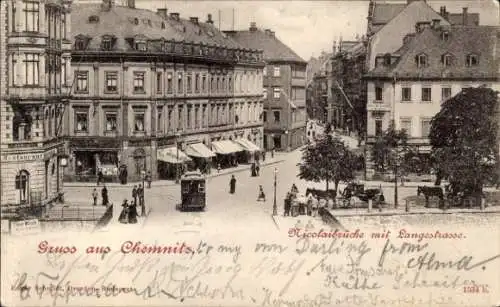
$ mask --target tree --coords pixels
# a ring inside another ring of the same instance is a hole
[[[481,203],[482,187],[487,182],[494,183],[498,181],[499,156],[497,139],[498,129],[498,105],[497,92],[485,87],[467,89],[443,103],[441,111],[435,115],[431,122],[430,136],[430,142],[432,146],[432,155],[435,170],[439,176],[438,181],[442,178],[448,178],[452,191],[462,193],[466,195],[475,196],[477,205]]]
[[[378,137],[372,149],[372,159],[375,165],[376,170],[382,172],[389,170],[395,171],[397,169],[400,176],[410,171],[408,163],[404,163],[411,154],[411,150],[408,144],[408,136],[406,130],[396,130],[393,124],[384,133],[384,134]]]
[[[329,190],[329,182],[334,182],[336,192],[338,188],[338,184],[342,181],[346,182],[354,179],[354,172],[357,166],[357,158],[340,139],[328,134],[319,139],[315,144],[310,145],[303,149],[302,162],[298,164],[299,168],[299,178],[315,182],[326,181],[326,190]]]

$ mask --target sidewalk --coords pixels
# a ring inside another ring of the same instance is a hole
[[[336,217],[365,216],[383,216],[406,215],[438,214],[461,214],[465,213],[470,214],[500,214],[500,206],[491,206],[487,207],[483,210],[476,208],[471,209],[465,208],[454,208],[445,210],[434,208],[410,207],[409,213],[405,211],[405,205],[403,204],[398,207],[397,209],[393,208],[383,208],[382,211],[375,207],[369,213],[367,208],[341,209],[328,209],[331,214]]]
[[[206,175],[206,179],[211,178],[250,170],[252,164],[241,164],[240,166],[223,169],[218,173],[216,169],[212,169],[212,174]],[[286,152],[276,152],[274,158],[266,158],[266,161],[260,163],[261,167],[266,166],[282,163],[285,159],[288,153]],[[64,187],[95,187],[97,183],[93,182],[64,182]],[[128,182],[127,184],[123,185],[114,181],[113,183],[106,183],[106,187],[121,188],[130,188],[142,182]],[[174,180],[158,180],[152,182],[151,187],[167,186],[173,186],[177,185]]]

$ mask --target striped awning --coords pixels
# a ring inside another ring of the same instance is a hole
[[[238,152],[240,152],[246,150],[239,145],[239,144],[234,142],[230,140],[223,140],[221,141],[215,141],[211,143],[213,151],[218,154],[232,154]]]
[[[252,152],[256,152],[261,150],[259,147],[252,142],[247,139],[241,138],[243,139],[236,139],[235,142],[236,142],[247,151]]]
[[[187,162],[192,160],[183,152],[184,151],[179,150],[175,147],[169,147],[167,148],[157,149],[157,160],[169,163],[175,164],[179,164]]]
[[[202,143],[196,143],[192,144],[189,144],[186,148],[185,153],[189,156],[197,157],[202,158],[210,158],[215,156],[215,154],[207,147]]]

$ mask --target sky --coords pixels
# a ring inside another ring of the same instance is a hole
[[[169,13],[178,12],[183,18],[198,17],[205,22],[207,14],[211,14],[216,26],[220,23],[222,30],[232,30],[234,21],[234,30],[241,30],[248,29],[250,22],[256,22],[259,28],[273,30],[281,41],[287,45],[306,61],[312,56],[319,56],[322,51],[331,52],[333,41],[338,41],[341,36],[343,40],[353,40],[356,35],[362,36],[366,31],[366,19],[368,11],[368,1],[316,1],[312,0],[294,1],[237,1],[159,0],[136,0],[136,7],[154,10],[158,8],[167,8]],[[462,7],[468,7],[469,13],[480,13],[480,25],[499,25],[499,6],[497,0],[448,0],[434,1],[428,0],[429,5],[439,12],[440,6],[445,6],[450,13],[462,13]],[[406,1],[384,1],[394,3],[403,3]],[[115,0],[119,2],[128,0]]]

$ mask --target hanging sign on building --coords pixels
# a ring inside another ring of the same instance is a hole
[[[42,153],[30,153],[28,154],[15,154],[9,155],[5,154],[1,156],[1,161],[6,162],[28,161],[44,160],[44,154]]]

